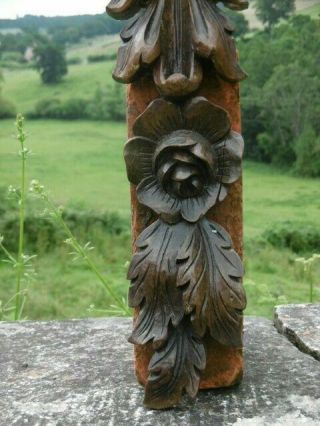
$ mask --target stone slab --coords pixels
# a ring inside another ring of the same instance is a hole
[[[297,305],[286,305],[275,307],[275,325],[278,331],[283,334],[295,345],[303,352],[308,354],[320,361],[320,304],[301,304]]]
[[[61,322],[0,323],[0,425],[79,426],[85,425],[132,426],[148,425],[152,426],[225,425],[245,426],[320,425],[320,363],[313,358],[301,352],[284,337],[277,332],[270,320],[248,317],[245,322],[245,347],[246,373],[242,384],[236,388],[230,389],[201,392],[195,403],[170,411],[158,412],[147,410],[142,406],[143,390],[136,382],[133,371],[133,349],[126,341],[125,336],[129,334],[131,323],[130,319],[113,318],[97,320],[81,320]]]

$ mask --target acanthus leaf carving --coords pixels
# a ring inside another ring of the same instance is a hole
[[[161,97],[153,101],[136,120],[133,126],[133,136],[127,143],[124,151],[129,181],[136,186],[137,201],[157,214],[157,219],[141,233],[135,244],[136,248],[128,273],[131,283],[129,291],[129,305],[135,309],[134,327],[129,341],[136,345],[147,345],[153,349],[145,391],[145,406],[157,409],[176,407],[184,393],[194,398],[199,387],[201,373],[206,367],[204,336],[210,337],[222,345],[235,348],[242,348],[242,313],[246,305],[245,293],[242,285],[243,269],[241,259],[233,248],[231,238],[222,227],[206,218],[207,212],[227,197],[229,188],[241,175],[241,165],[244,143],[241,135],[233,130],[228,111],[211,103],[206,98],[191,95],[201,86],[204,70],[211,61],[213,72],[226,81],[235,82],[242,80],[246,75],[240,66],[233,36],[234,29],[228,18],[223,15],[223,6],[238,11],[243,10],[249,5],[247,0],[111,0],[106,11],[116,19],[132,19],[121,33],[123,44],[120,48],[113,76],[119,82],[132,83],[145,71],[152,75]]]
[[[191,398],[194,399],[198,391],[201,372],[205,369],[206,357],[204,346],[200,339],[196,336],[187,318],[177,327],[172,329],[167,344],[153,355],[149,365],[149,369],[150,375],[145,390],[145,405],[150,408],[157,409],[170,408],[178,405],[184,392]]]
[[[243,80],[247,76],[239,65],[237,52],[232,34],[234,29],[228,18],[224,16],[214,0],[112,0],[107,8],[107,12],[117,19],[125,19],[136,14],[137,10],[141,11],[121,34],[124,45],[120,46],[116,67],[113,74],[117,81],[125,83],[131,83],[138,77],[141,70],[148,66],[153,68],[155,82],[162,95],[176,97],[185,96],[195,91],[199,86],[202,80],[202,70],[201,59],[208,59],[212,61],[218,74],[223,78],[231,82]],[[224,5],[234,10],[242,10],[247,7],[248,2],[241,0],[224,0]]]
[[[189,233],[178,255],[179,271],[176,284],[183,289],[184,306],[188,306],[193,309],[191,319],[194,330],[202,337],[209,328],[211,336],[222,344],[228,346],[241,347],[242,341],[242,313],[246,305],[246,299],[241,280],[243,276],[243,265],[238,255],[233,249],[230,237],[222,227],[206,219],[201,219]]]
[[[177,405],[184,391],[192,398],[196,395],[199,383],[200,373],[205,367],[205,355],[202,339],[208,330],[214,339],[224,345],[238,348],[242,346],[242,312],[247,303],[241,281],[243,270],[240,258],[233,249],[230,237],[221,226],[205,219],[193,224],[182,221],[171,225],[159,219],[141,233],[136,243],[137,251],[132,260],[128,275],[131,280],[129,295],[129,305],[139,309],[134,324],[134,329],[129,341],[140,346],[152,341],[155,352],[151,360],[149,368],[150,374],[146,385],[145,404],[151,408],[166,408]]]
[[[155,348],[160,346],[168,339],[168,328],[170,321],[175,327],[180,323],[184,315],[182,292],[176,287],[177,269],[176,258],[180,247],[190,226],[183,222],[177,227],[173,227],[158,219],[141,234],[136,242],[137,252],[133,257],[128,274],[131,284],[129,291],[129,306],[139,308],[139,313],[135,321],[134,329],[129,341],[141,345],[152,341]]]

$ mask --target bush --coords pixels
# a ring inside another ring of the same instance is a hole
[[[278,248],[288,248],[297,253],[316,252],[320,252],[320,229],[311,224],[291,222],[283,222],[265,231],[263,236],[267,242]]]
[[[74,99],[70,99],[64,102],[61,102],[60,108],[58,110],[58,117],[55,118],[66,119],[82,119],[87,118],[87,114],[86,110],[87,106],[87,102],[85,99],[75,98]]]
[[[13,52],[3,52],[1,55],[1,61],[6,62],[20,62],[18,63],[24,62],[24,58],[22,54],[19,52],[11,51]]]
[[[38,101],[36,104],[34,111],[27,113],[27,116],[31,118],[56,118],[57,112],[60,107],[61,103],[60,99],[51,98],[50,99],[46,99]]]
[[[11,118],[12,118],[16,116],[16,109],[14,105],[14,104],[7,100],[0,97],[0,119]]]
[[[81,58],[73,57],[75,58],[71,58],[67,59],[67,64],[70,65],[77,65],[82,63],[82,59]]]
[[[63,217],[74,234],[83,241],[94,241],[95,245],[103,243],[106,235],[117,235],[129,233],[130,229],[129,218],[124,218],[116,213],[109,212],[99,213],[83,210],[82,211],[69,209],[64,210]],[[53,222],[47,218],[34,213],[27,216],[25,222],[25,228],[26,248],[31,252],[43,253],[60,246],[65,238],[63,231]],[[4,214],[0,215],[0,234],[5,236],[6,247],[11,251],[15,251],[18,238],[19,222],[19,218],[15,211],[9,210]]]
[[[55,98],[42,100],[37,103],[35,109],[26,115],[30,118],[68,119],[70,120],[80,119],[97,120],[124,121],[126,116],[125,107],[124,94],[123,87],[119,85],[113,85],[104,89],[98,88],[95,93],[94,97],[91,99],[72,98],[65,101]]]
[[[308,125],[301,135],[297,140],[295,144],[295,151],[296,155],[295,170],[300,176],[320,177],[320,136],[316,134],[316,133],[312,126]]]
[[[53,43],[48,40],[42,40],[35,49],[36,67],[40,74],[42,82],[45,84],[54,84],[59,83],[62,79],[64,75],[68,72],[64,49],[59,45]]]
[[[319,142],[320,132],[320,91],[319,64],[320,21],[306,16],[298,15],[291,18],[288,22],[273,26],[271,32],[260,31],[240,39],[238,44],[241,55],[241,65],[251,77],[241,85],[242,94],[243,126],[243,132],[246,143],[246,158],[277,164],[290,168],[294,168],[297,174],[307,176],[318,176],[318,156],[316,146]],[[310,127],[314,129],[316,136],[310,134]],[[315,154],[316,158],[312,159],[311,151]],[[309,135],[305,134],[309,127]],[[309,145],[309,156],[308,149],[303,148]]]
[[[115,60],[117,56],[117,55],[115,52],[110,54],[97,54],[89,55],[87,58],[88,62],[90,63],[94,63],[108,61]]]
[[[31,118],[38,118],[61,119],[82,119],[87,118],[87,101],[83,99],[70,99],[66,101],[62,101],[59,99],[53,98],[39,101],[36,105],[35,110],[26,114]]]
[[[124,95],[123,87],[119,85],[114,85],[111,87],[109,86],[104,89],[100,88],[96,90],[93,100],[89,103],[88,108],[88,114],[91,119],[97,120],[101,120],[124,121],[126,117]]]

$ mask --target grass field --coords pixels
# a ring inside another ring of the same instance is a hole
[[[119,213],[129,224],[130,220],[129,190],[122,153],[126,137],[125,123],[41,120],[27,122],[28,146],[33,153],[28,164],[28,181],[36,179],[43,183],[58,204],[99,211],[106,210]],[[246,313],[271,317],[274,305],[278,303],[291,303],[308,302],[309,289],[295,261],[298,255],[287,249],[277,249],[265,243],[262,237],[265,231],[287,221],[297,223],[303,228],[306,223],[320,229],[320,180],[298,178],[270,166],[258,163],[244,162],[245,265],[246,269],[245,284],[248,296],[248,308]],[[31,319],[45,319],[79,317],[104,314],[101,310],[110,305],[110,299],[99,286],[96,279],[82,263],[71,263],[68,249],[62,244],[51,252],[41,252],[35,263],[38,278],[31,284],[26,309],[26,316]],[[84,41],[68,50],[68,58],[78,57],[84,60],[82,64],[69,66],[69,73],[60,85],[54,86],[44,86],[35,70],[4,70],[3,95],[15,103],[19,112],[25,113],[32,111],[38,100],[56,97],[63,100],[74,98],[91,98],[97,87],[111,84],[112,61],[84,65],[88,54],[113,53],[119,41],[116,37],[100,37],[90,41]],[[101,234],[93,236],[92,243],[97,249],[92,254],[94,260],[111,285],[123,296],[127,294],[126,268],[130,258],[131,238],[128,232],[117,236]],[[0,187],[19,184],[19,163],[17,142],[13,137],[14,131],[13,120],[0,121]],[[0,261],[0,302],[8,300],[13,294],[14,272],[5,264]],[[306,0],[304,12],[316,16],[320,5],[316,1]],[[95,305],[98,311],[88,311],[89,305]],[[316,299],[320,302],[320,291]],[[302,253],[306,257],[312,253]],[[320,266],[316,274],[320,275]],[[299,2],[300,11],[303,4]]]
[[[28,144],[34,154],[29,165],[29,179],[38,179],[49,189],[59,203],[81,204],[93,209],[118,211],[122,214],[129,214],[129,192],[122,152],[126,137],[125,125],[121,123],[83,122],[73,122],[43,120],[28,122],[27,127],[29,138]],[[311,222],[320,225],[320,188],[318,179],[301,179],[259,163],[246,163],[244,177],[245,207],[245,226],[247,238],[256,237],[273,224],[283,220]],[[0,153],[1,185],[17,184],[18,172],[17,167],[17,159],[14,154],[17,149],[16,142],[12,137],[14,130],[12,120],[1,121],[0,136]]]
[[[79,58],[85,62],[89,55],[111,54],[116,52],[118,48],[120,43],[120,39],[119,35],[107,35],[105,36],[98,36],[92,39],[84,40],[76,44],[69,47],[67,51],[67,58]]]
[[[28,179],[39,179],[54,195],[59,203],[73,202],[75,204],[84,204],[90,208],[103,209],[128,213],[129,204],[128,195],[128,187],[122,154],[126,131],[125,124],[96,122],[73,122],[42,120],[27,123],[28,138],[28,144],[33,153],[29,166]],[[12,121],[1,121],[0,134],[0,155],[1,185],[17,184],[18,171],[16,167],[18,158],[13,154],[17,151],[17,142],[12,137],[14,130]]]
[[[23,70],[4,70],[3,96],[11,100],[15,105],[18,111],[24,114],[32,110],[37,102],[43,99],[56,98],[64,100],[72,98],[92,98],[97,87],[108,84],[113,84],[111,76],[114,65],[113,61],[107,61],[109,62],[93,63],[85,66],[81,64],[68,67],[68,74],[59,85],[51,85],[46,86],[41,83],[40,76],[36,71],[31,69]]]
[[[58,204],[71,204],[91,209],[117,211],[129,221],[129,191],[122,154],[126,131],[123,123],[43,121],[27,122],[28,145],[34,153],[28,164],[28,179],[37,179],[44,183]],[[249,162],[244,165],[245,225],[246,255],[246,285],[249,302],[247,313],[270,316],[274,305],[281,302],[308,302],[308,285],[304,283],[295,263],[297,255],[288,250],[279,250],[259,242],[264,231],[279,223],[289,220],[303,224],[307,222],[320,227],[320,180],[293,177],[268,166]],[[95,278],[82,264],[71,264],[66,248],[62,245],[52,253],[45,253],[36,260],[38,278],[31,286],[26,312],[28,318],[59,318],[88,316],[87,308],[92,304],[101,309],[111,302],[98,286]],[[93,255],[95,260],[110,282],[122,295],[126,295],[127,283],[125,278],[126,264],[130,257],[130,234],[125,234],[118,236],[100,236],[92,243],[100,248]],[[12,120],[1,121],[0,134],[0,154],[1,186],[18,183],[19,161],[16,155],[17,143],[12,137],[14,130]],[[13,272],[3,263],[0,268],[1,280],[0,299],[6,299],[12,292]]]

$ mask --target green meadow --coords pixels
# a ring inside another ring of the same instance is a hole
[[[28,180],[36,179],[43,183],[56,203],[99,211],[105,210],[119,213],[125,220],[130,221],[129,190],[122,154],[126,131],[124,123],[79,122],[41,120],[27,122],[28,146],[33,153],[28,162]],[[299,256],[288,249],[276,249],[263,240],[264,232],[286,221],[297,223],[302,227],[307,223],[319,229],[320,223],[320,180],[297,178],[286,172],[259,163],[245,162],[244,167],[245,258],[246,274],[245,283],[248,295],[248,314],[271,316],[274,304],[288,302],[308,302],[309,288],[295,260]],[[38,277],[31,283],[25,313],[28,318],[39,319],[82,317],[93,315],[105,315],[104,310],[111,302],[89,270],[82,263],[73,263],[61,238],[61,245],[51,252],[42,252],[34,262]],[[120,235],[98,235],[92,242],[97,248],[91,255],[112,286],[124,297],[127,291],[126,270],[130,255],[130,235],[128,231]],[[1,186],[17,185],[19,176],[19,159],[16,154],[17,142],[13,138],[14,129],[12,120],[1,121],[0,134],[0,152]],[[5,263],[1,263],[0,270],[1,281],[0,300],[7,300],[13,292],[14,275],[12,270]]]
[[[59,85],[48,85],[46,86],[42,84],[38,74],[32,69],[3,70],[4,83],[3,88],[3,96],[13,102],[16,106],[18,111],[25,114],[33,110],[37,102],[44,99],[55,98],[65,100],[72,98],[91,98],[97,87],[104,85],[107,83],[112,83],[111,75],[114,64],[111,60],[107,62],[73,65],[68,67],[68,74]],[[90,46],[87,46],[87,51],[90,52]]]
[[[118,235],[107,234],[100,231],[89,237],[96,249],[90,254],[100,270],[120,296],[126,297],[128,286],[126,275],[131,250],[129,185],[127,181],[123,155],[123,147],[126,140],[126,123],[94,121],[26,120],[27,146],[33,151],[27,166],[27,180],[37,179],[46,187],[57,205],[62,205],[81,211],[114,212],[128,225],[127,230]],[[320,180],[295,177],[290,170],[282,170],[266,164],[244,161],[244,212],[246,288],[248,297],[247,314],[271,317],[274,306],[281,303],[303,303],[309,301],[309,283],[295,259],[302,256],[307,258],[320,249],[293,252],[290,248],[273,246],[267,240],[266,235],[280,226],[292,227],[303,235],[305,228],[320,230]],[[113,302],[99,285],[95,276],[80,262],[73,262],[62,236],[60,244],[50,251],[39,248],[34,264],[37,275],[30,285],[25,310],[26,317],[30,319],[49,319],[106,315],[105,309]],[[13,102],[20,113],[29,114],[40,100],[55,98],[65,100],[80,98],[91,99],[97,88],[112,84],[111,74],[114,65],[113,61],[94,63],[85,62],[89,54],[114,53],[119,42],[117,37],[101,37],[80,43],[68,49],[67,57],[81,59],[80,64],[69,66],[68,74],[59,85],[43,86],[38,75],[33,69],[4,69],[3,96]],[[19,185],[20,164],[13,120],[1,120],[0,125],[0,189]],[[5,263],[0,261],[0,302],[6,303],[14,294],[14,271]],[[320,301],[320,266],[315,264],[313,278],[316,287],[315,300]],[[307,12],[317,14],[319,5],[313,5]],[[86,242],[89,236],[83,235],[82,243]],[[42,207],[36,204],[40,212]]]

